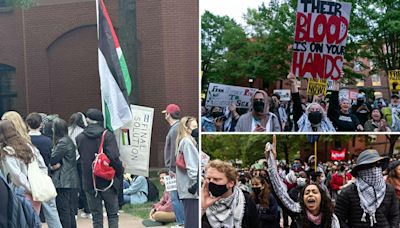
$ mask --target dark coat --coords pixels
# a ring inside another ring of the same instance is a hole
[[[361,218],[363,214],[363,210],[360,205],[360,200],[358,194],[356,185],[354,183],[349,186],[343,189],[337,198],[335,212],[340,222],[341,228],[355,227],[366,228],[370,227],[370,223],[369,214],[366,217],[367,222],[361,222]],[[388,227],[399,227],[399,211],[398,202],[394,188],[386,183],[386,193],[382,203],[376,212],[376,218],[377,222],[374,227],[390,228]]]
[[[95,155],[98,151],[100,145],[101,139],[102,134],[105,129],[97,124],[89,124],[89,126],[80,134],[76,137],[76,141],[81,162],[82,172],[82,187],[84,191],[93,191],[94,189],[93,185],[92,170],[92,164],[95,158]],[[120,176],[124,173],[122,163],[119,158],[120,155],[117,144],[116,139],[113,133],[109,131],[106,132],[103,149],[104,152],[110,160],[110,164],[116,171],[116,177]],[[111,183],[108,181],[100,178],[96,178],[96,184],[98,188],[103,188],[107,187]],[[120,186],[121,180],[115,177],[113,186],[115,190],[119,190]]]
[[[50,161],[50,165],[54,165],[60,162],[61,167],[53,172],[51,176],[54,184],[56,188],[80,188],[79,181],[75,149],[75,145],[69,136],[66,136],[60,139],[59,139],[54,148],[52,152]]]
[[[255,203],[254,203],[249,194],[245,193],[244,194],[245,198],[245,202],[244,215],[242,221],[242,228],[254,228],[259,227],[259,222],[257,210]],[[202,228],[211,228],[211,226],[208,219],[206,214],[205,213],[202,217]]]

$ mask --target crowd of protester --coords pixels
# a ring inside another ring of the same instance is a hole
[[[113,228],[119,227],[119,215],[123,204],[142,204],[151,200],[155,202],[149,214],[149,218],[161,224],[176,222],[176,227],[196,227],[199,219],[194,215],[198,214],[198,150],[197,142],[198,138],[197,123],[196,119],[192,117],[179,118],[179,108],[176,104],[171,111],[171,106],[164,112],[166,116],[176,128],[166,149],[170,149],[170,156],[174,161],[166,166],[169,170],[159,171],[160,183],[164,186],[164,176],[169,175],[176,178],[177,186],[177,191],[170,192],[164,191],[160,200],[152,198],[151,193],[157,190],[148,178],[130,174],[124,172],[124,162],[120,160],[120,154],[114,133],[104,128],[104,117],[102,112],[96,109],[90,109],[85,113],[78,112],[71,115],[68,123],[56,114],[49,115],[42,113],[30,113],[24,119],[18,112],[12,111],[7,112],[1,117],[0,126],[0,173],[1,203],[0,227],[41,227],[41,223],[46,222],[49,228],[72,228],[77,227],[76,221],[78,216],[87,219],[92,219],[93,227],[98,228],[103,227],[103,217],[107,217],[108,227]],[[29,178],[28,168],[37,163],[42,174],[49,177],[50,185],[44,187],[54,188],[56,192],[55,196],[45,201],[36,200],[31,188],[35,184],[42,184],[40,179],[34,178]],[[109,164],[115,172],[115,176],[110,180],[95,176],[93,172],[93,164],[102,140],[103,150],[109,160]],[[186,167],[175,167],[175,160],[179,153],[183,154],[182,159]]]
[[[360,91],[356,96],[357,100],[352,100],[346,97],[339,97],[340,80],[334,82],[329,95],[325,96],[320,95],[304,97],[299,94],[298,80],[292,73],[287,76],[291,86],[291,101],[280,101],[280,94],[270,94],[270,97],[264,90],[259,90],[255,92],[251,100],[251,105],[248,109],[244,108],[237,108],[235,104],[232,104],[228,107],[205,107],[203,104],[202,111],[201,124],[203,132],[280,132],[284,131],[295,132],[352,132],[356,131],[379,132],[396,132],[400,131],[400,95],[397,93],[392,93],[390,101],[385,101],[382,97],[372,100]]]
[[[377,151],[372,149],[367,149],[355,157],[346,161],[329,161],[324,163],[314,164],[315,156],[310,156],[305,163],[298,159],[294,160],[291,164],[276,160],[276,150],[273,145],[267,143],[265,153],[266,158],[249,168],[235,167],[229,162],[218,160],[212,160],[205,166],[201,200],[202,227],[219,227],[223,224],[228,227],[325,227],[399,227],[400,223],[399,207],[400,193],[400,160],[393,158],[381,157]]]

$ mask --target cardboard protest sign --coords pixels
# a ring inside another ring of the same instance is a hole
[[[222,84],[210,83],[208,87],[207,97],[205,105],[208,107],[215,106],[223,107],[227,107],[233,103],[235,103],[238,108],[250,108],[251,104],[251,98],[258,89],[254,88],[243,87],[226,85]]]
[[[316,80],[310,79],[308,82],[307,91],[307,95],[319,95],[321,94],[325,96],[327,92],[328,82],[325,80]]]
[[[168,192],[177,190],[176,178],[174,178],[170,176],[166,175],[168,176],[164,176],[164,181],[166,189],[164,189]]]
[[[393,92],[398,92],[400,89],[400,70],[391,70],[393,71],[388,71],[389,85],[390,90]]]
[[[298,77],[329,79],[335,80],[339,79],[343,65],[346,41],[350,21],[351,3],[326,1],[320,0],[298,0],[296,20],[295,41],[293,46],[292,67],[291,71]]]
[[[291,94],[290,90],[286,89],[277,89],[272,92],[275,94],[279,94],[280,98],[280,101],[290,101],[291,99]]]
[[[125,171],[126,172],[136,175],[144,176],[149,177],[149,167],[150,151],[151,139],[153,120],[154,109],[146,107],[134,105],[131,105],[132,117],[133,115],[132,121],[127,124],[115,132],[121,156],[120,155],[121,160],[126,164]]]

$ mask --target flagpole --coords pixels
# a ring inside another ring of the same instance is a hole
[[[103,92],[101,88],[101,77],[99,77],[100,79],[100,83],[101,101],[102,111],[104,118],[103,127],[106,128],[106,121],[105,104]],[[97,37],[99,43],[99,0],[96,0],[96,15],[97,33]],[[98,65],[99,63],[100,64],[100,61],[98,61]],[[100,65],[99,66],[99,70],[100,69]],[[100,75],[100,70],[99,73]]]

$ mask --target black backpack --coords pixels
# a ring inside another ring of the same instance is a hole
[[[153,201],[151,202],[158,201],[159,199],[159,191],[157,187],[156,188],[155,184],[150,181],[149,178],[146,177],[147,182],[148,186],[148,193],[147,195],[148,201]]]

